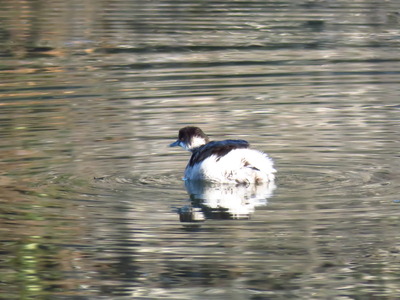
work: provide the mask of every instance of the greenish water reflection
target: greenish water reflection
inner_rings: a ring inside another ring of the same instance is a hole
[[[0,12],[0,236],[0,299],[128,298],[147,299],[392,299],[398,298],[400,241],[398,236],[400,175],[399,148],[400,119],[399,5],[398,1],[252,2],[150,2],[121,0],[86,3],[50,1],[5,1]],[[183,125],[199,125],[215,139],[239,138],[248,140],[254,148],[268,152],[278,165],[277,188],[260,198],[250,190],[245,190],[232,207],[222,205],[222,195],[208,200],[186,192],[181,178],[188,155],[167,148]],[[200,209],[212,216],[204,222],[189,225],[180,222],[179,215],[183,208]],[[252,199],[259,199],[242,214],[230,213]],[[236,220],[212,218],[221,211]]]

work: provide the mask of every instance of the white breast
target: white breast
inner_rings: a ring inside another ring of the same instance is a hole
[[[266,154],[256,150],[250,149],[234,149],[224,156],[218,158],[216,155],[212,155],[201,162],[192,166],[187,166],[185,173],[185,179],[192,180],[204,180],[213,182],[230,183],[243,183],[266,182],[273,181],[275,177],[274,174],[276,171],[273,167],[273,162]]]

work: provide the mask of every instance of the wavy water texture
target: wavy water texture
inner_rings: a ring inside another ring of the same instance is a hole
[[[400,174],[399,151],[400,116],[399,1],[352,1],[152,1],[102,0],[98,1],[2,1],[0,16],[0,258],[0,298],[9,299],[110,299],[397,299],[400,288],[399,237]],[[177,130],[186,125],[200,126],[213,140],[242,139],[273,157],[278,172],[274,187],[188,187],[182,180],[189,154],[168,147],[176,138]]]

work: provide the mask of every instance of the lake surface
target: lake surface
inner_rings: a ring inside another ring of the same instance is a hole
[[[397,0],[387,1],[121,1],[84,2],[4,1],[0,14],[0,236],[0,299],[398,299],[400,290],[400,55],[400,4]],[[254,148],[267,152],[275,160],[277,180],[269,185],[253,187],[186,186],[181,177],[190,154],[181,149],[169,148],[179,129],[187,125],[199,126],[214,139],[238,138],[248,140]]]

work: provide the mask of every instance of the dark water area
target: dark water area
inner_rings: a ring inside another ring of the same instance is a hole
[[[398,299],[400,290],[400,140],[400,2],[396,1],[114,1],[1,1],[0,19],[0,299]],[[179,129],[187,125],[198,125],[215,140],[234,138],[244,139],[273,158],[278,172],[276,182],[266,185],[245,187],[190,185],[181,180],[189,155],[181,149],[169,148]]]

